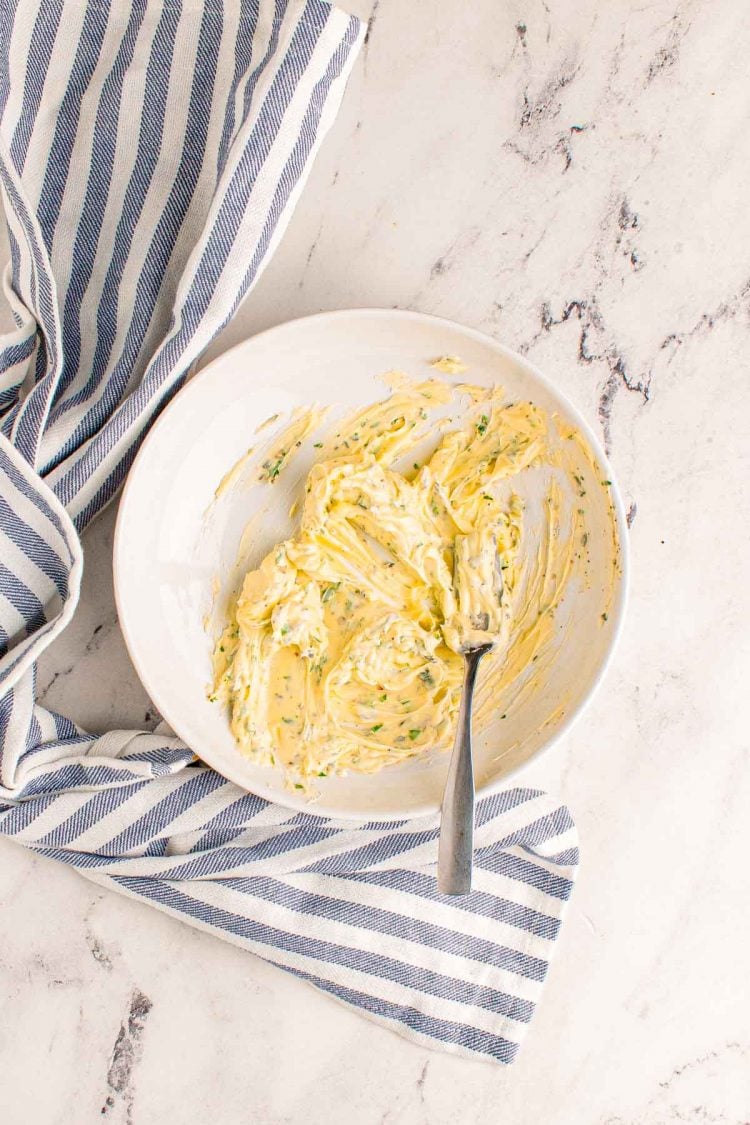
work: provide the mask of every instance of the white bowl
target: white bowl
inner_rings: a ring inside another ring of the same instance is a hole
[[[254,565],[292,527],[288,514],[293,491],[300,490],[311,461],[304,449],[271,489],[232,487],[214,503],[215,486],[254,442],[254,430],[270,416],[303,404],[336,402],[353,406],[373,401],[385,393],[378,376],[394,368],[422,377],[436,374],[426,364],[437,355],[458,355],[469,365],[471,382],[502,384],[513,398],[526,398],[569,421],[586,436],[602,478],[613,481],[611,489],[596,488],[586,502],[591,539],[604,543],[611,494],[620,546],[620,570],[606,623],[601,622],[602,591],[611,580],[611,562],[603,548],[592,552],[592,583],[566,595],[569,628],[540,684],[504,722],[495,721],[474,741],[477,790],[481,796],[505,787],[522,766],[559,738],[579,715],[600,682],[618,636],[624,612],[627,583],[627,537],[622,502],[605,458],[589,426],[561,393],[529,362],[483,334],[441,319],[412,312],[381,310],[347,310],[303,318],[260,333],[219,357],[187,384],[155,424],[131,469],[121,502],[114,545],[114,583],[120,623],[134,665],[153,701],[168,723],[205,762],[245,789],[278,803],[326,816],[387,819],[429,814],[439,808],[449,756],[439,752],[374,775],[324,779],[315,802],[287,786],[280,771],[256,765],[239,755],[223,709],[207,700],[212,642],[205,623],[217,628],[238,575],[235,568],[241,536],[249,517],[265,504],[251,558]],[[566,699],[565,715],[549,722],[560,700]],[[221,589],[215,598],[211,588],[217,578]]]

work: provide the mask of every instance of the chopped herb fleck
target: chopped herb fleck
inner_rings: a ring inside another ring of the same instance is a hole
[[[431,687],[435,686],[435,681],[433,676],[429,669],[425,668],[419,674],[419,679],[423,681],[427,686]]]
[[[280,472],[287,454],[287,449],[282,449],[278,457],[274,462],[270,460],[263,463],[263,467],[266,471],[265,479],[271,482],[276,479]]]
[[[338,582],[339,583],[332,584],[326,587],[321,596],[321,600],[324,604],[330,601],[342,583]]]
[[[410,729],[408,732],[409,740],[414,741],[421,733],[421,728],[417,728],[415,729]]]
[[[486,431],[489,424],[489,417],[483,414],[477,424],[477,429],[480,435],[484,435]]]
[[[374,734],[375,733],[382,729],[383,725],[382,723],[379,723],[370,728],[370,732]]]

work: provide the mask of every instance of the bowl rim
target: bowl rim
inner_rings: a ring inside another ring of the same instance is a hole
[[[608,646],[586,692],[560,723],[530,756],[498,777],[477,788],[476,801],[509,788],[521,773],[539,762],[566,735],[585,712],[606,676],[622,634],[629,596],[630,573],[629,538],[624,504],[615,473],[600,441],[590,424],[566,394],[528,358],[501,343],[489,334],[447,318],[414,310],[370,307],[321,311],[287,320],[248,336],[216,356],[190,378],[162,411],[143,441],[128,473],[120,498],[113,542],[112,560],[114,594],[119,624],[129,657],[143,686],[168,725],[182,739],[174,722],[175,708],[152,696],[138,651],[137,640],[130,626],[121,591],[121,573],[127,561],[125,525],[138,463],[146,450],[159,440],[159,434],[174,404],[202,380],[213,375],[215,367],[246,347],[249,341],[272,336],[298,324],[360,318],[409,320],[457,330],[524,368],[553,396],[562,400],[570,416],[585,437],[596,458],[606,471],[616,522],[619,550],[620,580],[609,614],[611,625]],[[303,803],[305,799],[290,791],[287,802],[275,791],[260,784],[252,789],[204,760],[198,752],[194,751],[199,761],[220,773],[239,788],[294,811],[329,819],[352,821],[373,820],[373,814],[327,808],[324,801]],[[424,801],[407,811],[376,811],[375,820],[386,822],[434,815],[440,807]],[[450,757],[446,754],[446,772]]]

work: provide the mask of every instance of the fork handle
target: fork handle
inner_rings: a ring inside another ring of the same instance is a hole
[[[473,848],[474,812],[474,788],[471,727],[473,697],[479,662],[487,649],[468,650],[464,655],[465,664],[464,681],[455,739],[442,804],[438,859],[438,891],[448,895],[466,895],[471,891]]]

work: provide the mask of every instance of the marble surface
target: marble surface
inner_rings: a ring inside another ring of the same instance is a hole
[[[747,518],[750,231],[746,184],[750,155],[750,16],[744,0],[605,0],[413,1],[380,0],[338,122],[328,139],[283,244],[260,284],[210,354],[260,329],[296,315],[343,306],[396,306],[445,315],[489,332],[539,363],[601,429],[624,490],[632,524],[632,597],[625,634],[605,684],[573,732],[526,777],[562,795],[577,819],[584,852],[581,873],[540,1009],[518,1061],[511,1069],[453,1059],[410,1045],[261,962],[0,840],[0,1118],[6,1125],[258,1123],[656,1125],[666,1122],[739,1123],[750,1121],[750,1021],[747,1014],[748,878],[748,552]],[[110,566],[114,510],[87,534],[83,603],[72,625],[41,664],[41,697],[95,731],[118,725],[151,727],[159,720],[125,655],[113,605]]]

